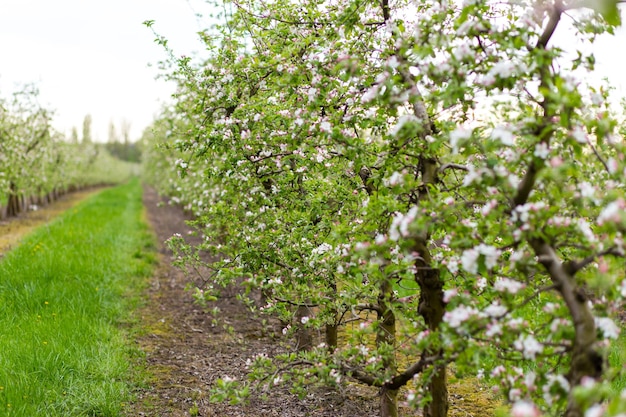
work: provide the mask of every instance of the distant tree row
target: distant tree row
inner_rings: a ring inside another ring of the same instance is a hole
[[[121,182],[136,171],[136,167],[113,156],[106,150],[91,141],[91,117],[86,115],[83,127],[83,137],[79,144],[77,131],[73,129],[70,140],[51,127],[51,110],[42,106],[38,101],[38,90],[32,86],[27,86],[6,98],[0,96],[0,218],[10,217],[53,201],[67,192],[97,184]]]
[[[130,135],[130,122],[124,119],[119,128],[119,133],[113,121],[109,122],[108,137],[108,141],[104,146],[111,155],[121,160],[131,162],[140,162],[141,158],[141,148],[135,143],[131,142]],[[92,117],[88,113],[83,120],[82,133],[82,138],[79,138],[78,130],[75,126],[71,132],[71,142],[76,144],[78,143],[87,144],[93,142],[91,127],[92,123]]]

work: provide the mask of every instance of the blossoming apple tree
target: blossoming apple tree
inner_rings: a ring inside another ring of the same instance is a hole
[[[223,378],[215,389],[215,398],[243,399],[253,390],[288,383],[296,392],[316,380],[333,385],[350,380],[380,388],[380,416],[398,416],[398,395],[409,405],[423,408],[426,416],[446,416],[448,409],[446,371],[451,363],[459,371],[484,377],[499,389],[515,415],[536,415],[545,410],[578,417],[588,412],[616,415],[626,410],[624,398],[611,390],[611,380],[621,377],[621,368],[606,360],[612,342],[620,336],[617,316],[626,295],[624,275],[625,176],[624,145],[619,116],[610,105],[608,86],[587,82],[596,62],[589,46],[600,33],[611,33],[619,22],[618,1],[589,2],[560,0],[499,2],[483,0],[449,1],[341,1],[244,0],[223,2],[222,22],[202,33],[209,57],[196,64],[188,57],[173,58],[171,77],[178,82],[175,104],[156,122],[150,138],[161,146],[148,157],[147,167],[158,187],[194,212],[205,242],[195,249],[216,256],[197,296],[214,296],[219,286],[237,283],[263,291],[261,311],[281,316],[299,348],[280,357],[251,357],[248,381]],[[565,24],[582,45],[572,53],[554,44],[553,37]],[[181,236],[169,240],[187,264],[203,261]]]

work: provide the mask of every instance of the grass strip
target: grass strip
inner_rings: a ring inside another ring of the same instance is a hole
[[[132,391],[131,370],[132,357],[139,353],[128,338],[130,313],[139,299],[138,295],[156,260],[154,239],[144,220],[140,182],[135,179],[124,185],[106,190],[90,198],[47,225],[40,228],[24,240],[20,246],[6,255],[0,264],[0,416],[119,416]]]

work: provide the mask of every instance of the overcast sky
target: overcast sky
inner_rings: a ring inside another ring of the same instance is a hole
[[[0,0],[0,95],[5,96],[20,84],[33,82],[39,86],[43,103],[56,110],[54,125],[69,135],[72,126],[77,126],[80,132],[84,115],[91,114],[93,118],[94,137],[106,142],[108,135],[108,126],[111,120],[118,126],[124,118],[131,122],[133,138],[138,137],[159,109],[162,101],[167,99],[172,90],[163,80],[154,80],[159,71],[156,67],[149,68],[148,63],[156,63],[166,57],[163,48],[154,43],[154,35],[141,23],[147,20],[155,20],[154,29],[169,39],[170,44],[177,54],[189,54],[202,48],[196,34],[205,24],[196,17],[196,13],[207,12],[207,6],[199,0]]]
[[[208,6],[200,0],[0,0],[0,94],[5,96],[20,84],[33,82],[39,86],[43,103],[56,110],[54,126],[69,135],[72,126],[81,127],[84,116],[91,113],[93,120],[94,136],[101,141],[107,141],[110,120],[119,126],[124,118],[131,122],[133,138],[138,138],[160,108],[162,102],[167,100],[173,88],[161,80],[155,80],[158,69],[147,65],[165,58],[164,50],[153,42],[155,36],[141,23],[146,20],[155,20],[154,29],[167,38],[177,55],[189,55],[203,48],[195,34],[206,25],[206,19],[198,19],[196,13],[209,13]],[[602,39],[596,49],[599,74],[607,77],[618,86],[623,95],[626,90],[626,30],[621,27],[616,37]],[[566,46],[569,38],[563,30],[557,41]]]

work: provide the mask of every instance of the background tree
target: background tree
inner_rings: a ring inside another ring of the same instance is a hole
[[[93,142],[92,133],[92,119],[91,115],[87,114],[84,118],[83,122],[82,131],[82,143],[84,144],[88,144]]]

